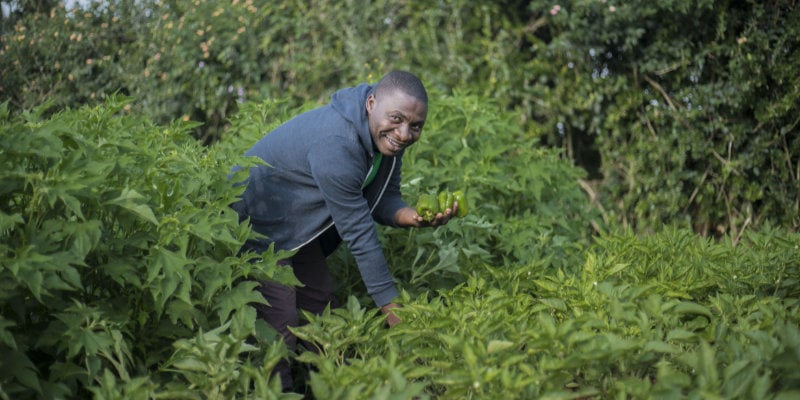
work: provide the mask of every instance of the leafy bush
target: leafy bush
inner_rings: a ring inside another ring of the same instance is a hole
[[[9,103],[11,112],[29,111],[49,102],[56,111],[69,107],[78,107],[83,104],[99,102],[115,93],[134,94],[133,86],[128,84],[132,75],[140,74],[142,60],[136,58],[140,53],[137,49],[142,29],[126,21],[136,20],[135,8],[123,2],[102,7],[100,2],[88,2],[92,6],[88,10],[76,9],[67,11],[63,2],[51,2],[53,6],[33,13],[34,8],[27,9],[21,18],[4,20],[4,30],[0,39],[0,68],[3,72],[3,80],[0,84],[0,97]],[[47,2],[18,2],[23,3],[40,3],[43,7]]]
[[[316,344],[318,352],[302,353],[297,360],[313,365],[310,381],[314,394],[333,399],[349,398],[351,386],[368,398],[387,392],[398,398],[459,398],[504,396],[510,398],[709,398],[791,398],[800,392],[800,377],[795,368],[800,359],[798,289],[800,236],[776,231],[746,235],[737,246],[700,239],[687,230],[669,230],[651,237],[637,237],[630,234],[606,234],[588,254],[581,274],[575,275],[562,269],[548,271],[533,263],[475,269],[467,281],[455,288],[404,298],[405,307],[397,311],[404,322],[387,331],[376,313],[366,313],[352,297],[347,306],[318,317],[308,316],[313,322],[297,330],[297,335]]]
[[[205,123],[194,133],[208,143],[218,139],[243,100],[290,99],[295,106],[327,98],[332,90],[357,81],[374,81],[391,68],[417,69],[433,89],[470,86],[470,82],[488,80],[497,84],[513,70],[503,60],[517,54],[513,46],[503,46],[512,33],[503,7],[458,0],[441,2],[434,11],[425,3],[396,4],[392,2],[319,1],[311,5],[303,1],[235,1],[223,7],[215,1],[109,1],[67,11],[62,5],[47,12],[11,20],[14,29],[0,37],[0,68],[9,72],[9,78],[0,88],[0,95],[12,99],[13,109],[29,109],[52,97],[61,108],[119,92],[134,96],[133,109],[163,123],[185,117]],[[477,68],[470,63],[476,58],[487,67]],[[495,89],[480,87],[485,94]],[[437,73],[441,67],[452,73]],[[465,27],[471,34],[464,38]],[[470,38],[479,36],[479,44]]]
[[[662,2],[634,1],[619,3],[585,0],[569,2],[557,9],[547,4],[531,4],[533,13],[547,16],[548,24],[530,38],[534,50],[542,55],[529,60],[525,71],[539,79],[531,87],[531,94],[542,100],[529,110],[536,120],[549,127],[546,143],[561,145],[574,157],[585,160],[595,150],[599,175],[598,192],[608,220],[620,222],[643,232],[657,231],[663,223],[683,223],[706,235],[740,235],[743,230],[769,222],[797,230],[800,224],[797,160],[800,148],[797,130],[798,99],[797,71],[800,10],[794,1],[778,1],[766,5],[759,2],[675,1]]]
[[[87,388],[100,384],[95,394],[102,398],[122,396],[143,390],[170,391],[170,381],[191,383],[195,389],[184,386],[182,390],[212,393],[228,382],[237,384],[223,393],[252,390],[246,376],[266,390],[268,375],[255,371],[241,376],[240,354],[264,357],[251,368],[268,368],[283,355],[263,329],[256,331],[255,312],[248,303],[264,301],[254,290],[253,278],[293,282],[291,273],[275,265],[277,255],[237,255],[238,249],[252,233],[228,207],[237,194],[226,177],[234,157],[203,147],[188,134],[193,125],[178,123],[163,128],[126,113],[127,101],[115,98],[103,106],[62,112],[43,120],[37,112],[13,117],[5,104],[0,111],[0,148],[2,168],[0,175],[0,321],[0,395],[4,398],[55,398],[88,396]],[[232,368],[204,386],[191,377],[201,370],[197,360],[226,356],[223,363],[210,363],[216,369]],[[250,335],[261,341],[262,351],[243,345]],[[214,340],[196,332],[214,330]],[[190,346],[187,341],[196,336],[198,346]]]
[[[488,3],[460,0],[430,2],[397,2],[316,1],[312,6],[302,1],[235,1],[224,7],[212,1],[152,1],[96,1],[84,9],[38,8],[4,19],[0,43],[1,97],[9,99],[13,111],[29,110],[49,100],[59,109],[95,101],[117,92],[135,97],[131,109],[164,125],[178,118],[203,122],[192,133],[208,144],[221,138],[242,102],[287,99],[294,106],[326,99],[334,89],[357,82],[373,81],[390,69],[409,69],[419,74],[430,88],[449,94],[458,89],[486,98],[517,114],[512,119],[536,131],[543,145],[556,148],[588,171],[592,184],[585,184],[607,221],[650,233],[664,223],[684,223],[704,235],[738,234],[766,223],[800,228],[797,116],[798,7],[795,0],[779,0],[768,6],[755,1],[631,1],[619,4],[602,0],[575,0],[556,3],[505,1]],[[28,6],[49,3],[18,2]]]
[[[558,151],[540,146],[534,133],[524,131],[513,123],[513,114],[501,110],[497,104],[473,94],[457,93],[452,96],[432,96],[426,126],[420,141],[406,151],[403,162],[403,193],[405,201],[413,207],[421,193],[437,193],[442,190],[464,190],[470,205],[470,214],[439,229],[400,229],[379,227],[384,251],[395,275],[405,289],[413,293],[430,289],[451,287],[460,282],[475,268],[487,263],[495,265],[524,263],[537,259],[542,268],[573,266],[582,262],[583,250],[590,242],[592,231],[591,222],[601,223],[577,183],[584,172],[559,156]],[[343,286],[342,294],[364,293],[358,274],[353,270],[354,261],[344,246],[334,258],[334,270]]]
[[[224,7],[208,0],[192,1],[106,1],[69,11],[52,1],[12,2],[26,9],[0,20],[0,98],[0,136],[0,398],[299,397],[282,393],[267,373],[281,357],[292,357],[246,305],[257,300],[250,277],[292,281],[270,255],[236,255],[241,242],[252,234],[226,208],[236,195],[225,176],[244,150],[269,129],[345,85],[374,80],[392,67],[417,71],[434,95],[423,142],[409,150],[404,171],[406,200],[413,204],[421,191],[466,188],[473,214],[438,230],[380,230],[388,256],[406,290],[401,326],[387,331],[381,319],[361,306],[364,295],[344,250],[336,261],[342,295],[353,295],[346,307],[315,318],[297,333],[321,348],[296,357],[314,370],[306,382],[316,397],[464,398],[508,394],[522,398],[655,397],[793,398],[798,396],[798,234],[798,190],[797,79],[798,10],[795,0],[730,2],[577,0],[553,4],[511,1],[369,2],[234,2]],[[588,208],[577,179],[605,221]],[[675,224],[720,240],[706,241]],[[109,102],[94,108],[76,108],[105,99]],[[614,233],[617,222],[631,231]],[[602,234],[590,248],[591,232]]]

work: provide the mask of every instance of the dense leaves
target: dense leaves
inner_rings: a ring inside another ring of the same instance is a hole
[[[327,98],[334,89],[357,82],[373,81],[391,68],[410,69],[419,74],[430,88],[448,93],[460,89],[497,102],[549,146],[557,148],[590,173],[586,188],[603,208],[605,219],[649,233],[665,222],[686,224],[702,235],[734,235],[769,222],[797,229],[800,225],[800,143],[797,135],[800,16],[796,0],[759,1],[636,1],[576,0],[549,3],[517,1],[481,2],[454,0],[430,2],[282,1],[234,1],[224,5],[208,0],[180,1],[148,0],[92,2],[82,8],[47,7],[55,2],[2,2],[26,9],[3,18],[0,40],[0,96],[11,101],[11,111],[29,110],[48,99],[58,109],[98,100],[117,92],[136,97],[131,109],[163,124],[182,118],[203,122],[192,133],[207,143],[218,140],[243,102],[286,98],[295,106]]]
[[[516,398],[796,398],[800,392],[799,359],[800,138],[798,127],[800,12],[795,1],[633,1],[579,0],[556,2],[443,0],[438,2],[272,1],[103,1],[68,10],[56,1],[4,1],[0,35],[0,398],[286,398],[268,372],[284,356],[298,361],[298,389],[315,398]],[[403,170],[405,200],[412,205],[420,193],[463,187],[472,205],[470,214],[439,229],[380,229],[387,257],[404,292],[401,324],[389,331],[372,307],[345,247],[331,259],[346,306],[315,317],[296,332],[318,351],[289,354],[247,304],[260,301],[251,278],[292,282],[293,276],[274,264],[279,255],[237,254],[242,242],[254,234],[227,209],[237,193],[227,176],[232,165],[251,163],[239,156],[265,132],[300,111],[324,102],[335,88],[377,78],[394,67],[419,73],[433,96],[423,139],[408,151]]]
[[[543,53],[529,62],[527,70],[541,78],[530,90],[543,98],[541,106],[530,109],[535,118],[558,130],[549,132],[547,142],[561,145],[584,165],[597,167],[601,200],[608,218],[644,231],[655,231],[664,221],[689,225],[701,234],[734,235],[770,220],[795,230],[800,226],[800,197],[798,176],[800,152],[797,130],[799,85],[797,70],[800,65],[800,12],[795,1],[758,2],[696,1],[628,1],[621,3],[586,0],[573,2],[551,12],[550,24],[543,28],[553,40],[535,34],[531,38],[534,48]],[[601,163],[589,162],[593,151]],[[545,13],[544,3],[536,7]]]
[[[126,115],[127,102],[117,98],[102,107],[63,112],[45,120],[35,113],[12,118],[5,104],[0,111],[0,170],[0,286],[0,349],[2,353],[0,391],[4,398],[87,396],[86,388],[99,381],[129,385],[122,391],[141,389],[136,376],[153,374],[153,381],[143,387],[152,388],[159,386],[158,370],[168,358],[182,358],[181,345],[174,356],[170,346],[193,337],[198,330],[206,330],[226,324],[224,332],[216,332],[222,343],[255,334],[255,313],[247,304],[261,301],[248,277],[293,282],[293,277],[275,265],[275,255],[267,255],[257,263],[248,255],[237,256],[240,245],[252,234],[228,206],[237,196],[226,176],[235,157],[203,147],[187,133],[192,126],[181,123],[161,128],[144,119]],[[188,373],[185,363],[176,363],[174,370]],[[249,348],[234,348],[230,351],[249,352]]]
[[[403,290],[401,324],[389,331],[363,291],[352,261],[341,255],[333,263],[347,306],[307,318],[310,323],[295,331],[314,350],[289,354],[265,323],[256,321],[250,303],[262,301],[248,277],[292,282],[292,276],[274,262],[283,255],[238,255],[239,246],[253,233],[227,209],[237,193],[227,176],[231,165],[251,163],[238,155],[261,134],[296,111],[277,101],[250,105],[235,120],[228,139],[204,148],[188,135],[190,127],[180,122],[165,128],[127,114],[125,100],[115,99],[100,107],[61,112],[48,119],[34,113],[15,117],[2,112],[3,166],[0,325],[0,396],[7,398],[163,398],[298,397],[281,391],[268,372],[283,356],[297,361],[299,389],[316,398],[459,398],[509,393],[520,398],[661,397],[791,398],[800,388],[797,373],[800,239],[794,234],[768,229],[716,243],[685,230],[668,229],[652,237],[610,232],[589,243],[592,215],[578,185],[579,169],[520,137],[503,113],[482,101],[485,113],[469,113],[478,96],[436,97],[442,114],[408,155],[405,192],[411,198],[430,187],[467,186],[477,205],[470,214],[437,230],[381,230],[386,251]],[[477,165],[450,164],[445,154],[475,159]]]
[[[796,234],[786,237],[774,232],[747,235],[738,246],[701,240],[687,230],[668,230],[652,237],[637,237],[630,234],[606,234],[589,253],[583,266],[547,271],[537,263],[484,266],[469,273],[465,282],[454,288],[404,299],[405,307],[396,312],[405,322],[387,331],[374,313],[368,315],[352,298],[347,307],[323,315],[298,331],[300,336],[316,344],[319,353],[303,353],[298,359],[314,366],[310,379],[314,395],[334,399],[349,399],[351,387],[364,395],[359,398],[383,398],[383,393],[393,393],[394,398],[461,398],[482,397],[569,399],[574,398],[763,398],[789,399],[800,393],[800,377],[795,368],[800,359],[799,257],[800,239]],[[763,268],[766,258],[776,267]]]

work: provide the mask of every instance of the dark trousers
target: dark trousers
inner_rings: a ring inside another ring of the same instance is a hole
[[[292,257],[284,262],[292,267],[294,274],[304,286],[298,287],[291,287],[271,282],[262,282],[258,289],[270,305],[255,304],[258,317],[264,320],[280,333],[289,349],[293,351],[297,348],[297,338],[287,329],[299,325],[298,309],[306,310],[316,314],[321,314],[329,303],[333,309],[338,306],[338,302],[334,295],[334,288],[333,283],[320,240],[315,240],[302,248]],[[273,374],[279,374],[284,389],[290,389],[293,384],[291,374],[291,367],[288,361],[284,360],[275,367]]]

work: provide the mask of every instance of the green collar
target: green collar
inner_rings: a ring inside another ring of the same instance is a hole
[[[362,184],[362,189],[369,185],[374,179],[376,175],[380,165],[382,158],[382,153],[377,152],[374,158],[373,164],[369,171],[368,175],[363,185]]]

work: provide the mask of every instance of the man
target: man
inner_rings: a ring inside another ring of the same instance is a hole
[[[245,250],[264,252],[272,241],[277,249],[298,251],[287,261],[303,286],[295,288],[266,282],[259,288],[269,305],[257,305],[258,314],[279,332],[292,350],[297,340],[287,328],[298,323],[297,307],[319,314],[329,304],[337,306],[332,281],[326,259],[344,239],[355,259],[368,293],[384,314],[390,327],[400,322],[391,309],[399,306],[394,302],[398,292],[379,243],[375,222],[394,227],[416,227],[444,225],[457,212],[457,203],[428,223],[401,199],[400,186],[401,161],[406,148],[419,140],[427,115],[428,97],[424,86],[414,74],[393,70],[373,86],[365,84],[340,90],[333,94],[328,105],[300,114],[262,138],[245,155],[261,157],[268,165],[251,168],[246,190],[236,208],[242,219],[249,218],[254,230],[267,236],[268,240],[247,242]],[[288,365],[282,365],[279,370],[284,387],[291,384]]]

